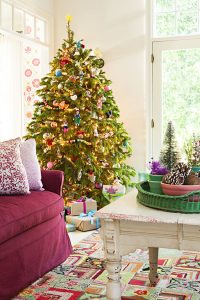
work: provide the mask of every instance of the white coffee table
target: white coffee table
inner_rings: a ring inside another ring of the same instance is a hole
[[[131,192],[98,211],[95,215],[101,219],[101,237],[103,240],[105,254],[107,262],[106,264],[106,268],[108,272],[108,278],[106,295],[108,300],[121,300],[120,272],[121,268],[121,256],[126,255],[134,250],[134,249],[148,247],[149,249],[149,256],[150,270],[149,275],[150,285],[155,285],[158,277],[157,270],[158,248],[167,248],[200,251],[200,214],[185,214],[165,212],[160,210],[152,209],[139,204],[136,199],[137,190],[130,191]]]

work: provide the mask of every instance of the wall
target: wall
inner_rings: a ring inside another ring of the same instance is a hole
[[[132,139],[133,151],[133,156],[127,161],[139,171],[145,170],[147,151],[146,124],[147,116],[145,108],[147,106],[145,97],[146,65],[146,46],[145,19],[146,11],[145,0],[128,0],[124,1],[116,0],[55,0],[55,50],[61,45],[62,39],[66,37],[65,27],[66,28],[65,15],[73,15],[72,26],[77,40],[83,38],[88,48],[100,48],[104,55],[106,76],[113,81],[112,87],[115,98],[121,112],[121,119],[124,123],[125,127]]]

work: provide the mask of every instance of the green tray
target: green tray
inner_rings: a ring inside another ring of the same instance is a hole
[[[156,208],[161,210],[173,212],[190,213],[200,213],[200,191],[196,191],[188,193],[184,195],[178,196],[171,196],[151,193],[150,191],[149,184],[147,181],[136,184],[136,187],[138,191],[137,198],[138,202],[144,205],[152,208]]]

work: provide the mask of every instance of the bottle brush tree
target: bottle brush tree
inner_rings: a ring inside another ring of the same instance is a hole
[[[173,125],[171,121],[169,121],[167,127],[164,138],[159,160],[161,164],[162,164],[169,170],[171,170],[174,165],[179,162],[180,158],[180,155],[178,150],[177,143],[175,135],[175,130]]]
[[[118,107],[115,101],[111,87],[111,81],[107,79],[103,69],[104,61],[95,52],[90,49],[86,49],[83,40],[75,41],[73,32],[70,26],[70,18],[68,18],[67,27],[67,39],[65,39],[53,60],[50,64],[51,68],[50,72],[41,80],[40,87],[37,92],[41,99],[36,103],[33,118],[27,128],[28,132],[26,138],[35,138],[37,145],[37,153],[42,168],[63,170],[65,175],[64,188],[64,194],[66,201],[71,200],[75,200],[80,197],[85,196],[97,200],[99,208],[103,206],[109,201],[102,195],[102,185],[112,185],[117,177],[124,186],[133,186],[132,178],[135,174],[135,169],[125,163],[126,158],[131,155],[132,151],[129,137],[123,125],[118,119],[120,115]]]

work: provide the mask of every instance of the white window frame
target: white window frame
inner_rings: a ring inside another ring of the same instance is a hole
[[[36,30],[34,30],[34,38],[29,37],[24,33],[17,33],[14,29],[10,30],[6,29],[1,26],[1,12],[0,15],[0,28],[1,32],[5,32],[19,36],[20,36],[28,40],[30,40],[47,46],[51,48],[51,52],[53,52],[53,41],[54,43],[53,34],[53,17],[50,15],[29,5],[27,5],[27,2],[23,3],[23,1],[11,0],[0,0],[0,13],[1,11],[1,5],[2,1],[6,2],[12,6],[12,26],[14,23],[14,8],[22,10],[24,13],[24,26],[25,24],[25,15],[26,13],[33,16],[34,18],[34,29],[36,29],[36,19],[41,20],[45,22],[45,40],[44,42],[37,39],[36,38],[35,33],[36,35]]]
[[[161,76],[157,75],[161,73],[161,63],[160,50],[155,53],[153,45],[155,46],[157,42],[159,50],[164,49],[171,49],[173,47],[179,49],[175,47],[181,46],[186,49],[199,47],[200,38],[200,34],[183,36],[161,37],[153,37],[154,15],[153,8],[154,0],[150,0],[149,9],[150,15],[149,19],[147,23],[150,29],[149,42],[149,47],[147,53],[147,64],[149,64],[150,59],[151,61],[150,67],[147,67],[149,78],[149,89],[148,87],[149,95],[149,110],[148,125],[149,145],[148,150],[149,158],[159,159],[159,156],[162,143],[162,137],[161,132],[162,128],[161,111],[161,107],[162,105],[160,100],[161,98]],[[155,75],[156,71],[158,73]],[[174,46],[171,45],[174,44]]]

